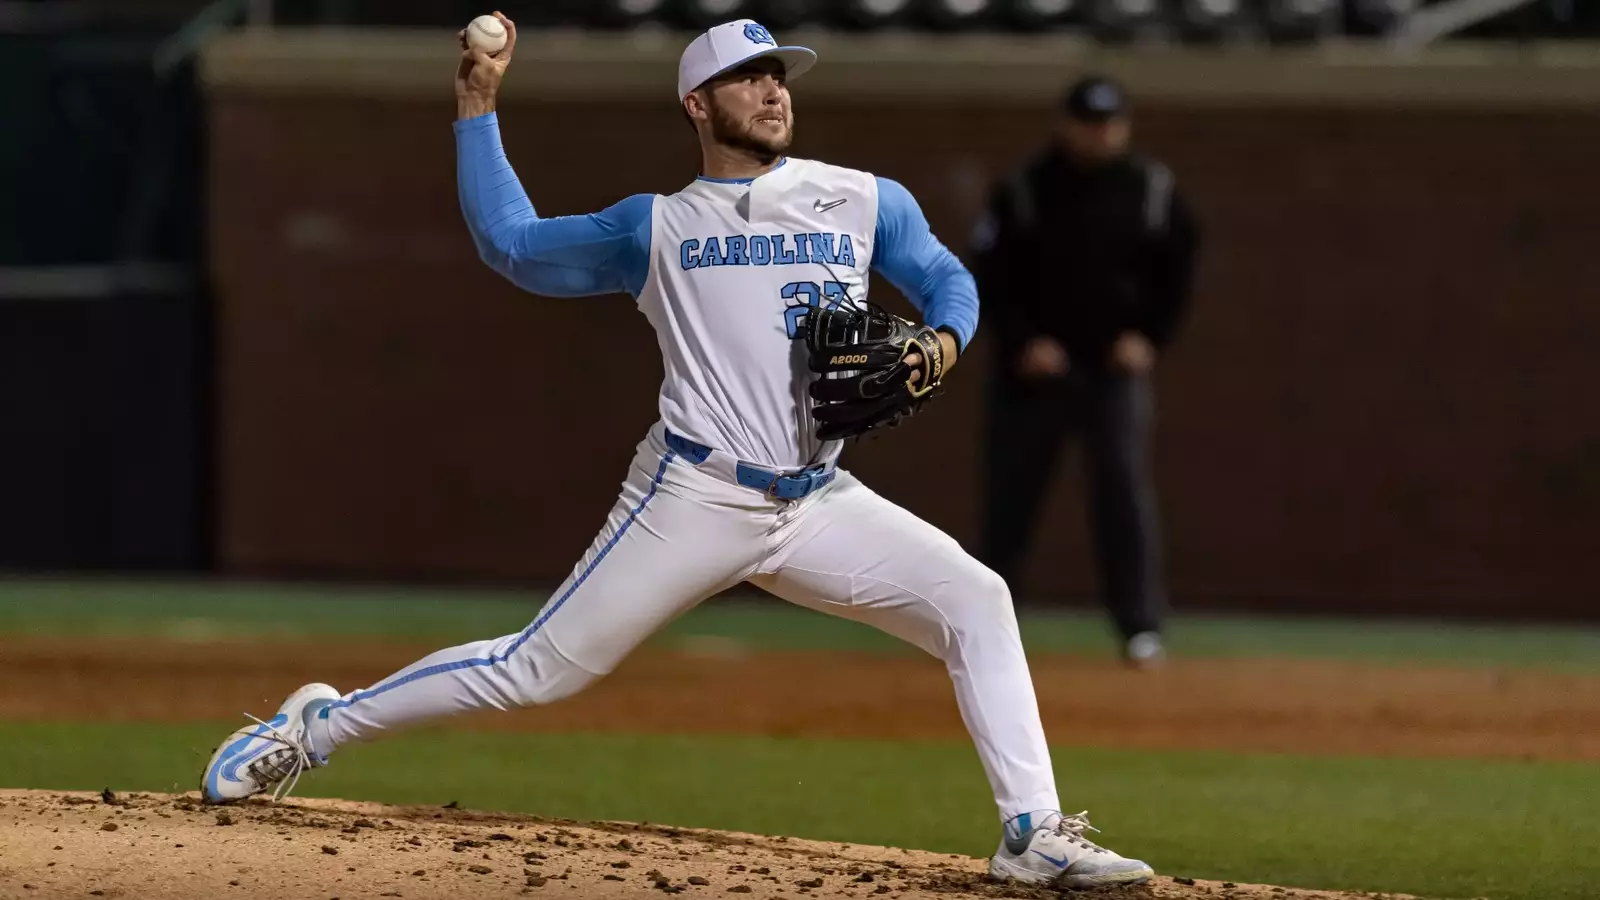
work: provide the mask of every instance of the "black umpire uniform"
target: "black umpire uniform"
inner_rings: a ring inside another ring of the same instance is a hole
[[[1128,112],[1122,88],[1106,78],[1086,78],[1070,88],[1053,144],[997,186],[974,236],[975,264],[986,317],[999,342],[991,384],[982,556],[1012,585],[1030,544],[1047,480],[1068,431],[1082,436],[1090,487],[1092,528],[1103,598],[1121,635],[1125,659],[1136,665],[1156,663],[1164,656],[1160,634],[1166,599],[1162,582],[1157,502],[1147,459],[1153,402],[1149,371],[1157,353],[1171,342],[1188,302],[1198,238],[1196,225],[1166,165],[1127,150]]]

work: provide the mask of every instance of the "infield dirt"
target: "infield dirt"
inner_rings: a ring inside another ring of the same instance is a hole
[[[1047,656],[1034,659],[1031,668],[1050,740],[1084,746],[1559,760],[1600,760],[1600,676],[1516,670],[1389,666],[1315,659],[1179,660],[1160,672],[1132,672],[1109,662]],[[885,739],[962,739],[965,735],[944,667],[929,657],[811,652],[749,652],[734,642],[703,642],[687,647],[643,650],[579,696],[549,707],[460,717],[450,727],[519,731],[726,734]],[[242,711],[266,716],[300,683],[323,680],[345,691],[372,685],[436,647],[377,644],[189,643],[132,639],[9,639],[0,643],[0,720],[243,721]]]
[[[786,898],[1044,897],[1055,892],[987,882],[984,860],[907,850],[619,823],[585,824],[439,808],[401,808],[311,799],[207,809],[188,796],[0,791],[0,900],[70,897],[285,900],[543,896],[626,899],[668,893]],[[1045,656],[1032,664],[1046,726],[1053,740],[1085,745],[1540,759],[1600,760],[1600,677],[1517,671],[1407,667],[1299,660],[1180,660],[1161,672],[1130,672],[1107,663]],[[916,656],[749,652],[735,643],[706,642],[639,653],[584,694],[551,707],[454,719],[464,729],[753,734],[784,736],[960,739],[964,734],[946,674],[936,661]],[[241,721],[243,709],[266,715],[300,683],[322,679],[346,690],[372,684],[433,648],[387,644],[271,644],[114,640],[11,639],[0,644],[0,720]],[[1322,900],[1366,895],[1176,880],[1166,872],[1151,885],[1092,895],[1125,900]]]
[[[1371,896],[1198,881],[1185,884],[1165,875],[1142,887],[1068,893],[987,880],[984,860],[919,851],[622,823],[577,823],[440,808],[403,807],[299,798],[279,804],[252,802],[222,809],[200,806],[194,796],[0,791],[0,897],[32,900],[91,897],[190,900],[235,897],[253,900],[343,900],[389,897],[429,900],[464,898],[652,898],[667,894],[830,900],[834,898],[1040,898],[1066,896],[1115,900],[1342,900]]]

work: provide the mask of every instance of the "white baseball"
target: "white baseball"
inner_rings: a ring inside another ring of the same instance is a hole
[[[491,15],[481,15],[472,20],[465,31],[469,47],[492,54],[504,49],[507,39],[506,29],[499,19]]]

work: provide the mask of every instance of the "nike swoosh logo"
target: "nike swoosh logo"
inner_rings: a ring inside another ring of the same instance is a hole
[[[1033,850],[1032,852],[1058,867],[1064,869],[1068,867],[1069,861],[1062,859],[1057,859],[1037,850]]]
[[[219,776],[224,780],[237,783],[242,781],[237,774],[241,767],[259,755],[261,751],[269,748],[272,744],[264,743],[253,753],[245,752],[251,742],[267,734],[269,729],[264,726],[257,726],[251,733],[235,742],[218,762]],[[268,721],[272,727],[281,727],[287,723],[287,716],[279,715]]]
[[[814,211],[818,213],[826,212],[847,202],[847,198],[843,198],[824,203],[820,198],[814,202]]]

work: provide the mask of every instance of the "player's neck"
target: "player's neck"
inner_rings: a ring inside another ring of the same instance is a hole
[[[756,178],[777,168],[785,160],[782,155],[757,154],[745,149],[719,144],[711,144],[702,148],[701,176],[720,180],[739,180]]]

